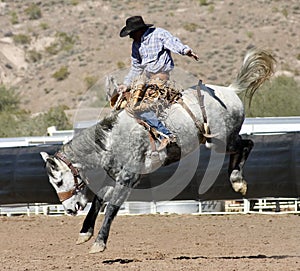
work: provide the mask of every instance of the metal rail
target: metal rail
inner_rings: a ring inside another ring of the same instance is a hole
[[[161,214],[198,214],[202,215],[217,214],[247,214],[251,213],[268,214],[300,213],[300,202],[299,198],[264,198],[260,199],[246,199],[231,201],[197,201],[189,200],[179,201],[149,202],[129,201],[124,203],[121,207],[119,213],[121,215]],[[60,204],[53,204],[38,203],[34,204],[24,204],[0,205],[0,216],[26,215],[28,216],[35,215],[65,215],[64,207]],[[85,210],[80,212],[79,215],[86,215],[90,207],[91,203],[89,203]]]

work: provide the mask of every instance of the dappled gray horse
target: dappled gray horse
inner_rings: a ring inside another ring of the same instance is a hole
[[[180,157],[172,152],[172,145],[157,154],[160,159],[153,159],[153,150],[150,143],[147,130],[125,111],[115,111],[95,125],[80,132],[69,142],[62,147],[55,155],[51,156],[46,153],[41,153],[46,165],[49,180],[55,189],[67,213],[74,215],[87,204],[85,170],[100,167],[104,169],[114,182],[113,186],[105,185],[99,191],[93,202],[80,234],[79,243],[86,241],[92,236],[95,222],[98,212],[104,202],[108,201],[103,224],[91,249],[91,253],[99,252],[105,250],[111,224],[119,209],[143,174],[148,174],[160,167],[184,157],[198,148],[200,144],[205,142],[206,146],[218,152],[225,152],[230,154],[230,158],[228,172],[230,181],[234,190],[245,196],[247,189],[247,185],[242,173],[244,164],[253,146],[253,141],[242,139],[239,134],[244,118],[244,105],[236,94],[244,91],[251,98],[260,85],[273,74],[274,64],[274,59],[271,54],[263,50],[253,49],[246,54],[243,64],[236,80],[228,87],[209,85],[201,85],[201,90],[194,88],[187,89],[182,94],[182,103],[176,103],[165,109],[163,120],[166,125],[177,137],[176,145],[180,150]],[[206,136],[203,127],[204,122],[210,128]],[[205,112],[201,109],[200,98],[204,102]]]

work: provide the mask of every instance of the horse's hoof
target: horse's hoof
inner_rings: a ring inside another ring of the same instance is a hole
[[[103,252],[106,248],[106,246],[104,242],[102,241],[100,242],[95,242],[91,248],[89,252],[91,254],[100,253],[98,252]]]
[[[78,245],[86,242],[90,240],[93,235],[92,233],[88,232],[86,233],[80,233],[76,242],[76,245]]]
[[[247,189],[247,183],[243,178],[240,171],[236,170],[231,171],[230,179],[232,186],[232,187],[235,192],[240,193],[244,196],[246,195]]]
[[[247,189],[247,185],[246,181],[243,180],[239,182],[234,182],[233,181],[232,186],[235,192],[240,193],[244,196],[246,195]]]

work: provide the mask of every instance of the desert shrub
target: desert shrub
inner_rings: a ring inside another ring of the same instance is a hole
[[[63,105],[61,105],[54,107],[50,108],[47,112],[39,116],[40,117],[35,120],[36,121],[40,123],[40,125],[44,125],[43,131],[46,131],[48,126],[56,126],[57,129],[60,130],[72,129],[72,126],[69,121],[67,115],[66,117],[65,111],[67,107]]]
[[[3,111],[5,112],[0,112],[0,127],[1,125],[0,133],[0,137],[17,137],[22,136],[22,133],[20,131],[18,124],[22,122],[23,118],[22,119],[23,115],[22,114],[15,112],[7,112]]]
[[[45,49],[46,52],[52,55],[56,55],[60,50],[60,47],[58,42],[54,42],[52,43],[48,46]]]
[[[52,107],[48,112],[40,114],[34,117],[32,117],[30,113],[26,111],[20,110],[9,112],[0,112],[0,124],[1,128],[0,133],[0,137],[10,137],[33,136],[39,136],[46,135],[48,127],[52,126],[56,126],[59,130],[72,129],[72,126],[69,121],[64,111],[64,106]]]
[[[184,29],[190,32],[195,32],[197,30],[198,26],[197,24],[193,23],[185,23],[183,26]]]
[[[245,100],[247,117],[266,117],[289,116],[300,116],[300,106],[299,108],[300,100],[299,91],[300,85],[293,78],[285,76],[277,76],[272,81],[268,82],[260,88],[252,99],[251,107],[249,110],[248,101],[247,97]]]
[[[41,23],[40,24],[40,28],[44,30],[49,29],[49,25],[47,23],[43,22]]]
[[[63,66],[52,75],[54,79],[55,78],[57,81],[61,81],[67,78],[70,73],[69,74],[68,68],[67,66]]]
[[[3,112],[15,110],[18,108],[19,104],[19,98],[18,96],[13,89],[7,89],[4,85],[0,85],[0,112]]]
[[[211,13],[213,13],[215,9],[215,6],[211,4],[210,6],[209,4],[208,11]]]
[[[38,52],[35,50],[30,50],[27,52],[27,56],[26,60],[30,62],[37,62],[41,60],[42,58],[42,54]]]
[[[16,12],[11,12],[10,16],[11,14],[11,19],[10,20],[12,24],[18,24],[19,22],[19,20]]]
[[[26,112],[19,109],[19,99],[17,95],[13,89],[7,89],[4,85],[0,85],[0,128],[1,126],[0,133],[0,137],[11,137],[22,136],[17,125],[26,119]]]
[[[71,5],[75,5],[74,6],[79,4],[79,0],[71,0],[70,3]]]
[[[93,76],[88,76],[84,78],[84,81],[87,87],[87,89],[91,88],[92,86],[96,84],[97,80],[98,80],[97,77]]]
[[[24,45],[25,44],[29,44],[31,40],[31,39],[28,35],[22,34],[18,34],[13,36],[13,40],[15,44],[20,44]]]
[[[58,107],[53,107],[48,110],[48,112],[40,114],[34,117],[30,117],[29,114],[26,120],[27,121],[22,121],[18,126],[19,130],[19,134],[23,136],[37,136],[46,135],[47,129],[48,127],[52,126],[56,126],[57,129],[60,130],[72,129],[72,126],[69,121],[64,111],[66,107],[62,106],[56,106]]]
[[[199,0],[199,4],[202,6],[208,5],[209,4],[207,0]]]
[[[254,35],[255,34],[251,31],[247,31],[246,34],[248,38],[252,39]]]
[[[25,9],[25,12],[28,16],[30,20],[36,20],[41,18],[42,17],[42,13],[40,8],[37,4],[33,3],[29,6],[29,7]]]
[[[68,51],[72,49],[76,41],[76,38],[72,35],[68,35],[67,33],[63,32],[59,32],[55,34],[58,39],[60,44],[61,50]]]
[[[57,32],[55,36],[56,36],[56,40],[49,46],[44,49],[48,52],[48,53],[53,55],[57,54],[61,51],[69,51],[73,48],[77,38],[72,35],[68,35],[67,33],[63,32]]]
[[[125,63],[122,61],[118,61],[117,63],[117,67],[120,69],[122,69],[126,67]]]
[[[7,89],[3,84],[0,88],[0,137],[9,137],[32,136],[38,136],[45,135],[49,126],[55,126],[61,130],[68,129],[72,129],[72,126],[69,121],[65,113],[66,106],[61,105],[54,107],[50,108],[47,113],[42,113],[38,115],[33,117],[30,112],[20,109],[19,104],[20,100],[13,89]]]
[[[288,17],[288,11],[285,7],[282,11],[283,16],[286,18]]]

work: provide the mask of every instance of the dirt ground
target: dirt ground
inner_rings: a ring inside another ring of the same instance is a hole
[[[16,270],[20,271],[43,270],[127,270],[134,271],[141,270],[146,271],[155,270],[194,270],[209,271],[230,270],[273,271],[277,270],[294,271],[300,270],[300,237],[299,232],[300,216],[283,214],[269,215],[250,214],[248,215],[155,215],[131,216],[118,216],[112,226],[107,249],[104,253],[93,255],[88,253],[94,239],[82,245],[74,245],[85,216],[72,217],[64,216],[30,216],[0,217],[0,270]],[[100,215],[96,225],[98,230],[103,217]]]

